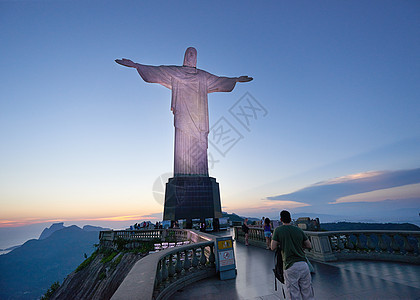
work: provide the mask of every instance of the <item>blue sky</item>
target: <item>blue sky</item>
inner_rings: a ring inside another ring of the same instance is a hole
[[[1,1],[0,6],[2,53],[0,60],[0,218],[2,226],[15,226],[43,222],[59,221],[122,226],[150,216],[159,218],[163,208],[158,199],[160,191],[155,182],[173,170],[173,119],[170,110],[170,91],[159,85],[145,83],[133,69],[124,68],[113,61],[118,58],[129,58],[136,62],[153,65],[181,65],[186,47],[193,46],[198,50],[198,67],[216,75],[231,76],[250,75],[255,81],[237,85],[232,93],[214,93],[209,95],[210,126],[227,121],[242,138],[222,155],[211,145],[208,150],[215,162],[209,173],[220,183],[224,210],[254,217],[277,217],[279,210],[286,208],[297,213],[322,213],[353,218],[366,201],[319,206],[315,200],[320,194],[293,200],[307,205],[300,206],[281,196],[296,193],[317,183],[358,174],[363,177],[366,172],[409,172],[420,167],[420,80],[419,67],[420,37],[419,30],[420,4],[416,1],[270,1],[262,3],[247,1],[182,2],[162,1]],[[410,209],[414,215],[406,217],[414,222],[418,219],[420,196],[417,188],[409,186],[413,198],[394,199],[404,188],[386,194],[378,192],[387,201],[402,209]],[[251,119],[248,127],[244,127],[231,112],[249,100],[266,112]],[[354,209],[353,217],[347,215],[349,205]]]

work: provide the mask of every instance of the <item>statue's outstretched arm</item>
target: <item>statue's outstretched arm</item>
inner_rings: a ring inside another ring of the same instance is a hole
[[[248,82],[253,80],[253,78],[251,77],[245,76],[241,76],[237,78],[236,77],[236,82]]]
[[[171,76],[169,72],[165,71],[166,66],[152,66],[136,63],[128,59],[122,58],[124,59],[116,59],[115,62],[121,65],[128,67],[135,68],[144,81],[150,83],[157,83],[162,85],[170,89],[171,89]]]
[[[114,61],[121,65],[128,67],[137,68],[142,65],[135,63],[129,59],[122,58],[124,59],[117,59]]]

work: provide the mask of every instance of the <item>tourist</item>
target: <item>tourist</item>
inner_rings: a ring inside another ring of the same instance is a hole
[[[249,228],[247,224],[248,218],[245,218],[243,222],[242,229],[242,230],[245,234],[245,245],[247,246],[249,245],[248,240],[248,236]]]
[[[271,228],[271,222],[269,218],[265,218],[264,223],[264,235],[266,239],[267,248],[265,249],[270,250],[271,242],[271,235],[272,237]]]
[[[311,277],[305,254],[303,248],[311,249],[311,244],[301,228],[291,225],[291,216],[289,212],[284,209],[280,214],[280,219],[283,224],[284,225],[276,228],[272,237],[271,248],[273,251],[280,247],[281,252],[283,259],[283,264],[285,283],[287,289],[288,299],[299,299],[310,300],[314,299],[314,295],[311,281]]]

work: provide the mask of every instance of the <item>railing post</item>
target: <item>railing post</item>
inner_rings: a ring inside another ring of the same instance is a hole
[[[215,259],[214,248],[214,244],[213,244],[209,246],[210,248],[209,262],[212,267],[215,266]]]
[[[162,281],[162,275],[161,273],[162,265],[160,260],[158,263],[156,275],[156,280],[158,286]]]
[[[201,246],[201,250],[200,263],[201,266],[205,266],[205,265],[207,261],[205,254],[205,247],[203,246]]]
[[[413,252],[414,251],[414,247],[409,243],[408,239],[408,235],[402,235],[402,236],[404,243],[403,247],[406,252],[409,253]]]
[[[175,270],[177,273],[181,273],[182,269],[181,254],[181,252],[177,252],[177,259],[176,263]]]
[[[355,247],[355,246],[351,240],[350,237],[351,235],[349,234],[344,235],[346,236],[346,248],[351,249],[349,250],[353,250]]]
[[[345,246],[341,238],[341,236],[339,233],[337,236],[337,245],[340,250],[342,250],[346,247]]]
[[[367,247],[372,251],[374,251],[376,249],[376,245],[372,240],[372,235],[374,234],[365,235],[367,236]]]
[[[175,274],[175,267],[173,261],[173,254],[170,254],[168,264],[168,273],[169,277],[173,277]]]
[[[400,248],[396,240],[396,236],[397,235],[393,234],[391,236],[390,234],[391,240],[391,245],[390,245],[392,250],[394,253],[399,251],[400,249]]]
[[[188,250],[185,250],[184,253],[185,257],[184,258],[184,263],[183,267],[185,271],[188,271],[190,269],[191,265],[191,263],[188,256]]]
[[[383,238],[383,234],[378,234],[378,239],[379,243],[378,245],[380,249],[381,250],[383,251],[381,252],[385,252],[388,248],[387,244],[384,240]]]
[[[166,280],[168,277],[168,271],[166,263],[166,256],[161,259],[162,271],[162,282]]]
[[[193,248],[192,251],[192,265],[194,268],[198,266],[198,259],[196,253],[196,248]]]

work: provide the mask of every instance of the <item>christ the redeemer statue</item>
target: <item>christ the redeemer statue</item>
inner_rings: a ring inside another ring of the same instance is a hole
[[[189,47],[185,53],[183,66],[151,66],[135,63],[128,59],[117,59],[116,62],[124,66],[136,68],[143,80],[149,83],[158,83],[172,90],[172,94],[171,109],[174,115],[175,137],[174,166],[174,176],[208,176],[208,164],[207,153],[209,128],[208,105],[207,93],[216,92],[231,92],[237,82],[250,82],[253,78],[247,76],[235,77],[232,78],[215,76],[205,71],[196,68],[197,58],[197,52],[195,48]]]

